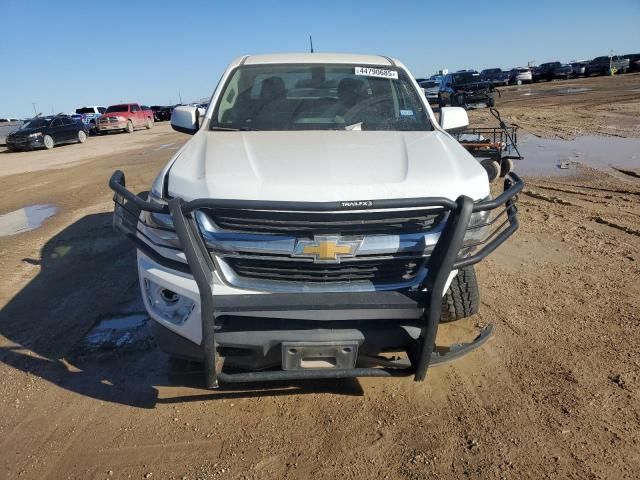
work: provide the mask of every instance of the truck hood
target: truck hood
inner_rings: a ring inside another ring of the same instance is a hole
[[[171,196],[189,200],[201,198],[324,202],[425,197],[444,197],[454,200],[460,195],[467,195],[476,201],[489,195],[489,184],[484,168],[454,139],[441,131],[419,132],[346,131],[274,132],[216,132],[201,130],[179,151],[169,171],[168,191]]]

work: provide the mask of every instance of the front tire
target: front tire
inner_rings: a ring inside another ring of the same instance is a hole
[[[87,136],[85,132],[86,131],[80,130],[78,132],[78,141],[79,143],[83,143],[86,141],[87,137]]]
[[[150,129],[153,127],[153,121],[149,118],[148,117],[145,123],[145,128],[149,130]]]
[[[55,147],[55,143],[52,137],[48,135],[45,135],[43,141],[43,143],[46,149],[49,150]]]
[[[508,173],[512,171],[514,167],[513,160],[509,158],[504,158],[501,160],[500,167],[500,177],[505,177]]]
[[[486,172],[490,183],[493,183],[500,175],[501,168],[499,163],[495,160],[488,158],[490,159],[484,159],[479,163],[482,165]]]
[[[479,312],[479,289],[475,272],[473,265],[459,269],[457,274],[453,279],[449,288],[442,300],[440,323],[445,323],[450,322],[471,316]]]
[[[128,122],[127,120],[127,124],[125,128],[125,132],[128,133],[133,133],[134,129],[133,123],[129,120]]]

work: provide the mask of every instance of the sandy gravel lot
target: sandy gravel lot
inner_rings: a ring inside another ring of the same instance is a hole
[[[0,196],[0,215],[33,204],[55,205],[58,211],[38,229],[0,240],[0,478],[55,479],[165,479],[262,478],[319,479],[529,478],[634,479],[640,471],[640,182],[639,170],[601,171],[578,166],[568,176],[529,177],[520,201],[521,230],[477,269],[482,290],[481,314],[442,329],[442,335],[467,334],[478,324],[495,323],[497,332],[484,347],[458,362],[430,370],[427,383],[414,383],[409,379],[371,379],[251,386],[245,389],[203,390],[200,372],[177,369],[156,348],[144,329],[129,347],[87,351],[85,336],[102,319],[141,311],[132,246],[111,229],[111,194],[105,183],[114,168],[125,169],[129,185],[136,191],[146,190],[159,169],[188,137],[170,131],[166,123],[146,132],[100,138],[46,152],[1,154],[3,186]],[[640,137],[640,74],[507,88],[497,103],[502,115],[532,134],[565,138],[588,134]],[[471,112],[475,125],[488,121],[487,110]],[[590,88],[580,93],[556,94],[553,89]]]

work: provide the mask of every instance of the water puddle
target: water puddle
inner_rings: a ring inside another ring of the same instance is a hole
[[[108,318],[101,321],[93,328],[76,348],[75,354],[88,354],[98,352],[129,351],[139,351],[148,348],[152,343],[152,338],[150,330],[148,327],[149,317],[144,313],[134,313],[115,317]]]
[[[516,173],[527,176],[562,176],[575,174],[580,165],[612,173],[621,169],[635,169],[640,168],[640,138],[627,138],[588,136],[578,137],[573,140],[545,139],[530,135],[520,138],[518,147],[525,160],[515,162],[515,169]]]
[[[9,213],[0,216],[0,237],[15,235],[36,229],[41,226],[44,221],[56,213],[57,209],[54,205],[41,204],[43,205],[31,205]]]
[[[561,90],[561,92],[568,93],[568,94],[579,93],[590,91],[593,89],[581,87],[583,88],[568,88],[565,90]]]

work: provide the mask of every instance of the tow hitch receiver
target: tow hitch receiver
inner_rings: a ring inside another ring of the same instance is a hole
[[[283,342],[282,347],[282,365],[284,370],[294,370],[323,368],[350,369],[355,367],[358,347],[358,342],[336,344],[332,342]]]

